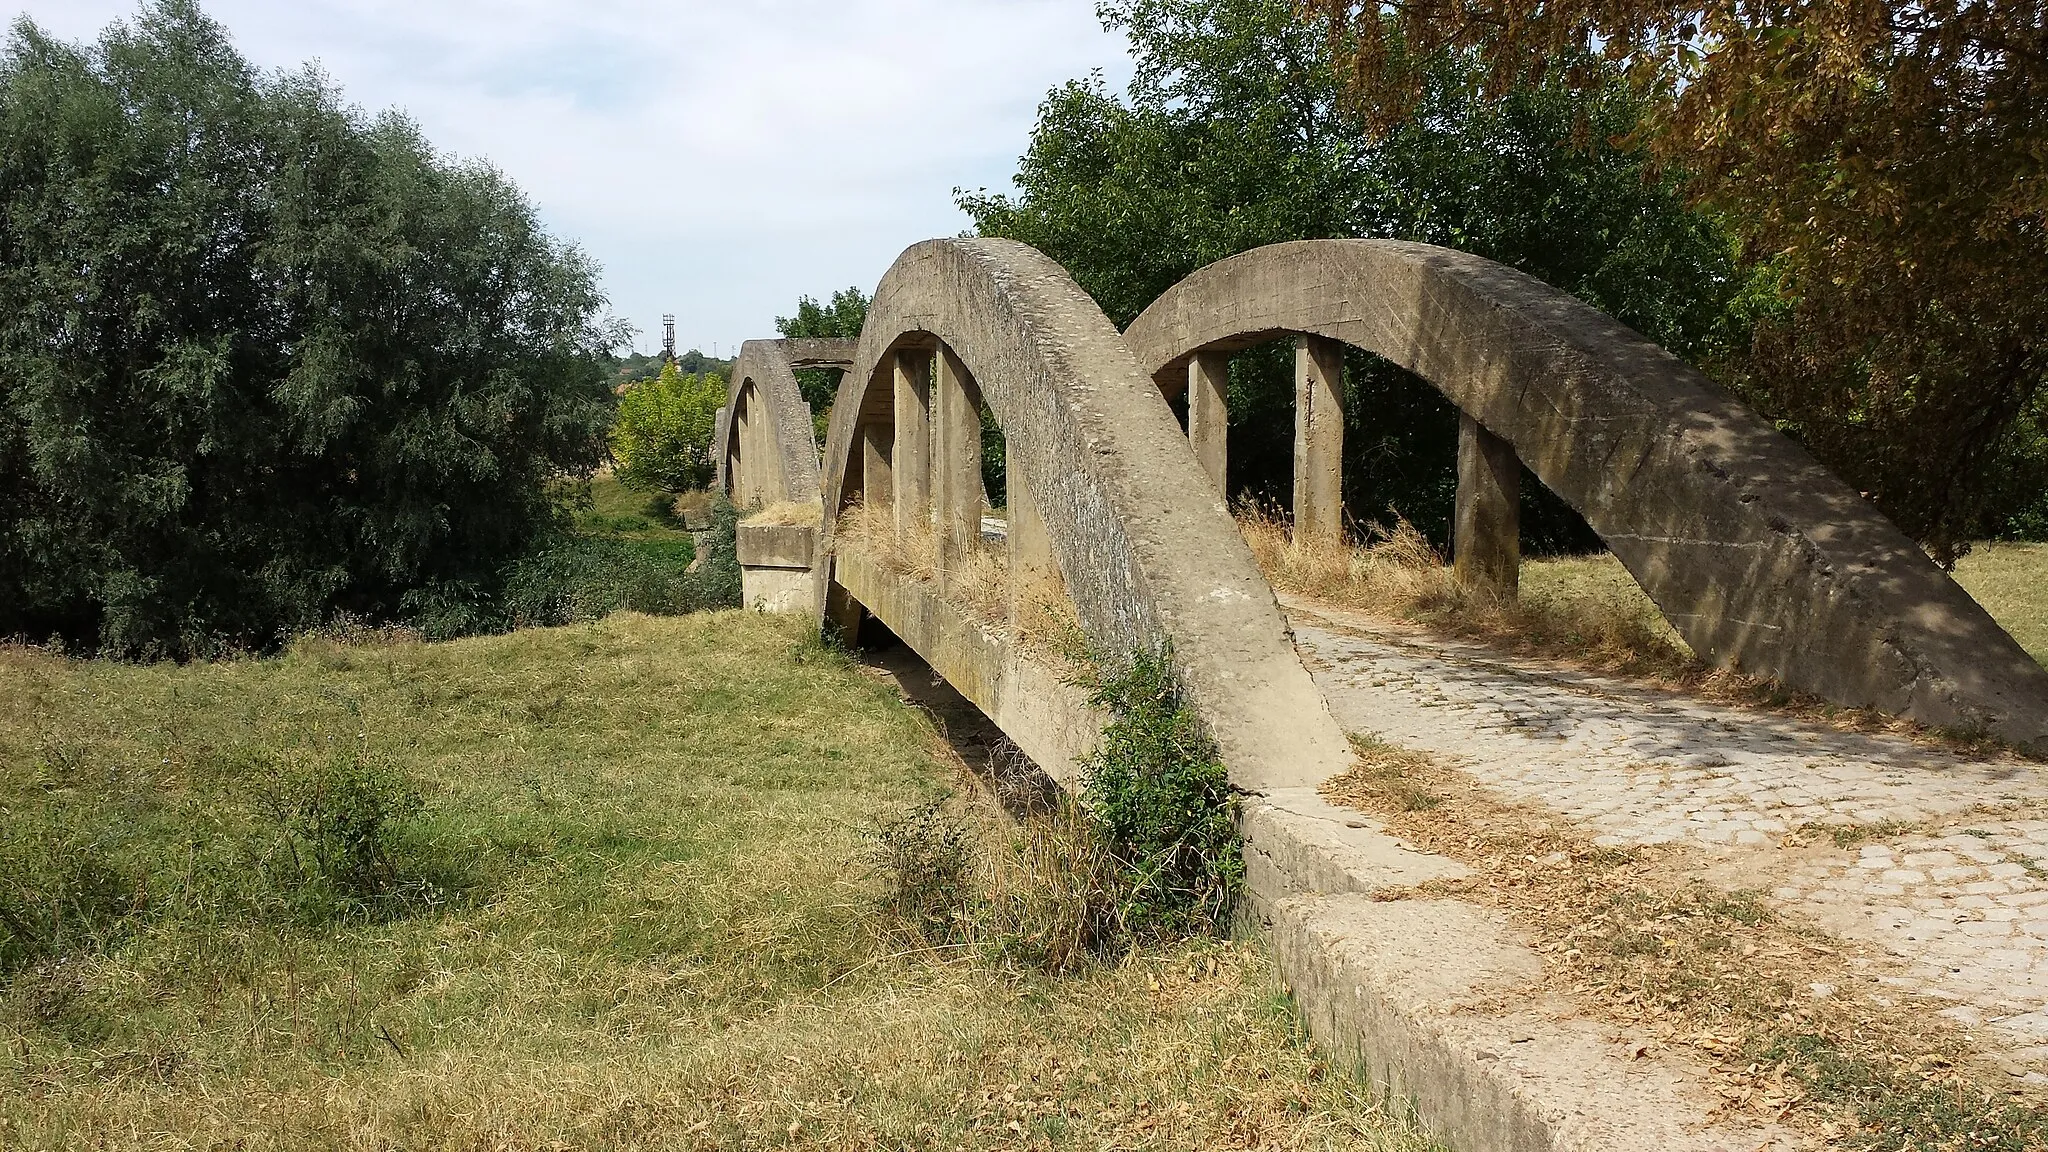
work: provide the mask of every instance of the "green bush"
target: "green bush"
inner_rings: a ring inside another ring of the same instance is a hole
[[[260,758],[246,763],[242,774],[257,792],[262,822],[256,837],[256,863],[268,890],[315,922],[354,912],[387,910],[423,898],[431,904],[437,886],[426,875],[414,835],[425,807],[415,784],[390,766],[352,753],[333,753],[307,764],[282,764]]]
[[[191,0],[153,0],[91,45],[65,45],[20,20],[0,56],[0,635],[51,636],[117,654],[182,656],[273,645],[342,611],[387,620],[413,602],[487,598],[498,571],[555,521],[550,485],[562,474],[588,475],[602,459],[614,409],[608,354],[623,333],[605,314],[595,266],[577,250],[550,237],[520,189],[486,164],[448,162],[399,114],[367,118],[315,70],[275,73],[252,66]]]
[[[878,828],[869,862],[883,882],[883,912],[913,938],[937,947],[975,947],[1004,961],[1056,975],[1123,954],[1141,943],[1168,941],[1224,928],[1242,886],[1244,872],[1238,802],[1216,748],[1174,686],[1169,657],[1140,658],[1130,671],[1100,686],[1094,700],[1115,713],[1095,753],[1084,765],[1084,785],[1078,801],[1061,794],[1025,815],[1006,842],[984,848],[971,828],[941,802],[920,806]]]
[[[1242,884],[1244,868],[1239,827],[1239,803],[1217,749],[1194,712],[1179,697],[1169,655],[1141,656],[1128,671],[1101,684],[1093,699],[1115,715],[1084,767],[1081,803],[1132,878],[1122,917],[1128,931],[1145,938],[1167,938],[1214,929],[1224,924]]]
[[[698,535],[701,541],[697,567],[691,574],[693,590],[691,610],[707,610],[742,606],[742,576],[736,553],[736,533],[740,513],[723,493],[715,493],[712,502],[710,528]]]
[[[673,493],[707,486],[713,478],[712,441],[717,411],[727,400],[727,380],[717,373],[683,374],[671,361],[657,378],[632,384],[620,397],[617,421],[611,437],[620,480],[629,488]]]
[[[391,765],[347,749],[311,754],[258,748],[233,751],[194,772],[193,791],[169,803],[153,790],[132,793],[116,783],[82,777],[66,785],[76,798],[15,806],[0,823],[0,987],[21,972],[104,951],[138,925],[169,922],[214,926],[259,924],[311,929],[340,920],[393,917],[443,905],[476,883],[468,862],[435,837],[419,787]]]

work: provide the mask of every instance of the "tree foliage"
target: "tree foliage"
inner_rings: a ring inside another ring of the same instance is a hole
[[[1404,0],[1394,3],[1317,0],[1352,94],[1368,121],[1387,132],[1408,121],[1431,87],[1425,61],[1442,51],[1469,53],[1483,65],[1468,78],[1468,90],[1498,93],[1538,83],[1583,92],[1620,66],[1650,111],[1633,140],[1655,159],[1685,166],[1689,192],[1731,222],[1760,277],[1748,311],[1755,337],[1728,369],[1750,396],[1943,560],[2048,490],[2048,455],[2039,448],[2048,413],[2041,386],[2048,329],[2048,178],[2048,16],[2035,0],[1778,0],[1765,4],[1709,5],[1684,0]]]
[[[800,296],[795,316],[775,318],[776,329],[784,338],[858,338],[865,322],[869,299],[857,286],[833,292],[828,303],[820,304],[813,296]],[[795,372],[801,394],[813,411],[815,440],[822,446],[829,428],[829,415],[836,396],[840,372],[824,369],[806,369]]]
[[[620,334],[605,322],[590,262],[545,234],[520,191],[489,167],[442,161],[411,123],[393,114],[367,120],[314,71],[260,76],[189,0],[160,0],[89,45],[60,44],[25,19],[15,24],[0,62],[0,634],[56,635],[116,652],[186,654],[270,643],[341,608],[374,618],[480,589],[555,516],[548,486],[563,473],[586,474],[601,460],[612,407],[605,356]]]
[[[1438,243],[1500,260],[1585,299],[1683,355],[1705,355],[1735,284],[1731,247],[1713,219],[1685,207],[1673,178],[1647,172],[1641,158],[1606,141],[1633,130],[1642,105],[1617,79],[1584,93],[1556,85],[1514,90],[1497,99],[1472,90],[1472,61],[1451,53],[1434,57],[1418,104],[1395,129],[1376,135],[1350,112],[1323,35],[1287,0],[1113,0],[1100,11],[1130,36],[1138,68],[1127,96],[1112,95],[1098,77],[1070,82],[1047,97],[1011,194],[965,193],[958,199],[982,233],[1020,238],[1060,260],[1121,326],[1188,272],[1235,253],[1284,239],[1387,237]],[[1456,414],[1434,389],[1376,359],[1353,354],[1347,374],[1346,499],[1360,519],[1382,517],[1391,503],[1440,540],[1449,529]],[[1292,477],[1292,357],[1270,352],[1240,356],[1232,371],[1230,450],[1238,491],[1281,500]],[[1524,516],[1536,546],[1583,546],[1592,540],[1563,505],[1530,482]]]
[[[619,478],[627,487],[644,491],[680,492],[709,486],[714,472],[712,441],[717,410],[727,401],[727,379],[718,373],[686,374],[670,361],[656,378],[632,384],[621,394],[612,444]]]

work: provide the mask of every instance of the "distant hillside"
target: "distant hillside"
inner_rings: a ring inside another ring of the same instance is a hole
[[[660,373],[662,364],[661,353],[641,354],[636,353],[616,359],[614,384],[615,390],[637,381],[656,378]],[[712,371],[729,378],[733,365],[731,359],[714,359],[695,348],[677,357],[678,369],[684,373],[695,374]]]

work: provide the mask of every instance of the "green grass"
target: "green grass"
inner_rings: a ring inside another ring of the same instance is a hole
[[[574,530],[581,535],[618,537],[634,540],[689,540],[689,535],[673,511],[673,499],[659,493],[638,492],[627,488],[613,475],[606,473],[590,481],[591,506],[575,512]]]
[[[1976,545],[1958,564],[1954,578],[1977,601],[2038,661],[2048,667],[2048,544],[1995,542]]]
[[[1957,564],[1954,579],[2039,662],[2048,667],[2048,544],[1980,543]],[[1569,600],[1600,600],[1616,611],[1636,615],[1677,640],[1652,603],[1614,557],[1606,555],[1530,560],[1521,569],[1524,595]]]
[[[0,907],[65,931],[37,931],[0,971],[0,1148],[425,1148],[1422,1147],[1306,1047],[1265,956],[1234,942],[1196,941],[1055,979],[971,956],[905,949],[881,921],[869,830],[960,783],[929,723],[883,684],[774,617],[730,612],[666,618],[621,614],[590,624],[433,644],[301,641],[279,659],[139,666],[0,649]],[[370,843],[363,867],[328,868],[317,849]]]

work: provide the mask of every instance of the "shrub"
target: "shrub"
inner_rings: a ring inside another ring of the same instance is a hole
[[[713,480],[712,445],[716,412],[727,400],[726,378],[716,373],[684,374],[672,363],[665,365],[659,377],[631,385],[620,397],[618,417],[611,440],[621,482],[630,488],[673,493],[706,486]]]
[[[248,764],[250,783],[262,789],[260,803],[270,840],[258,858],[276,890],[315,915],[362,909],[391,901],[419,885],[409,866],[413,846],[408,836],[423,813],[423,800],[415,784],[387,764],[346,752],[331,754],[307,765],[263,771],[261,764]]]
[[[698,534],[698,559],[691,574],[691,611],[742,606],[742,577],[736,551],[736,536],[739,513],[723,493],[715,493],[712,500],[710,529]]]
[[[1140,656],[1127,672],[1103,682],[1093,698],[1115,714],[1095,752],[1084,765],[1081,803],[1131,878],[1121,917],[1127,930],[1141,937],[1159,939],[1212,930],[1224,924],[1243,882],[1244,866],[1239,829],[1239,803],[1217,749],[1193,710],[1180,698],[1168,654]]]
[[[944,801],[933,801],[881,825],[873,834],[872,863],[884,879],[883,907],[931,943],[951,943],[963,935],[967,927],[964,914],[975,904],[973,885],[978,865],[971,828],[945,810]]]

